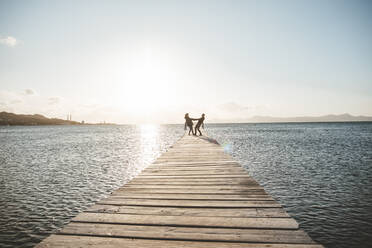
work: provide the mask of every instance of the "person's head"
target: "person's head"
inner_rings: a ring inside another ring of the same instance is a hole
[[[205,114],[203,112],[202,117],[205,117]]]
[[[185,115],[185,118],[189,118],[189,114],[187,112]]]

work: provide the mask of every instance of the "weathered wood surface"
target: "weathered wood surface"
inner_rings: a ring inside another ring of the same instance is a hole
[[[314,242],[283,209],[257,182],[214,141],[205,137],[198,137],[186,135],[137,177],[107,197],[74,218],[61,230],[42,241],[37,247],[101,247],[105,248],[124,247],[133,248],[162,247],[173,248],[180,247],[203,248],[262,248],[266,247],[277,248],[321,248],[322,246]]]
[[[266,243],[218,242],[192,241],[172,240],[165,237],[161,239],[152,239],[130,238],[122,238],[112,237],[109,235],[98,236],[90,235],[52,235],[37,246],[39,248],[48,248],[52,247],[63,248],[75,248],[79,247],[102,248],[116,248],[120,247],[129,248],[139,248],[143,247],[160,248],[322,248],[323,246],[315,244],[298,244]]]
[[[90,213],[82,213],[73,219],[74,222],[106,223],[117,224],[130,224],[164,226],[185,226],[204,227],[247,228],[283,229],[298,229],[298,224],[293,218],[250,218],[248,217],[244,218],[234,217],[236,218],[215,217],[183,216],[145,215],[139,215],[135,216],[126,214],[91,213]]]
[[[274,201],[259,201],[245,200],[235,201],[227,200],[223,201],[209,200],[208,201],[202,200],[190,200],[168,199],[164,200],[160,199],[119,199],[111,197],[110,198],[101,200],[99,204],[117,205],[138,206],[150,206],[173,207],[199,207],[212,208],[210,207],[219,208],[236,208],[259,207],[267,207],[274,208],[276,207],[281,208],[280,204]]]
[[[284,242],[299,243],[314,243],[302,230],[271,230],[224,228],[208,228],[178,227],[166,226],[122,225],[102,224],[80,223],[74,222],[64,228],[62,232],[64,234],[71,234],[78,235],[82,233],[88,233],[100,236],[107,236],[108,232],[111,236],[120,237],[126,237],[149,238],[160,239],[166,236],[173,239],[192,240],[229,241],[250,242],[261,242],[280,243]]]
[[[171,207],[161,207],[127,206],[107,205],[103,205],[97,204],[90,207],[86,212],[101,213],[109,213],[147,215],[154,215],[177,216],[204,216],[227,217],[273,217],[271,218],[280,217],[289,217],[289,215],[285,212],[283,208],[243,208],[238,210],[230,208],[193,208]]]
[[[112,198],[121,199],[164,199],[171,200],[175,199],[190,200],[232,200],[245,201],[243,200],[266,201],[273,201],[272,197],[265,195],[234,195],[228,194],[224,195],[204,194],[192,194],[182,193],[176,194],[172,193],[154,194],[137,194],[122,192],[112,194]]]

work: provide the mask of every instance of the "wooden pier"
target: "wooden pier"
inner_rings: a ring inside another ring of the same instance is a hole
[[[279,248],[319,248],[323,247],[312,240],[285,211],[242,167],[223,151],[222,147],[209,138],[185,135],[171,148],[133,180],[114,192],[110,196],[73,218],[70,223],[57,233],[50,236],[37,245],[38,248],[53,247],[89,247],[112,248],[116,247],[139,248],[155,248],[159,247],[176,248],[180,247],[203,248],[262,248],[266,247]]]

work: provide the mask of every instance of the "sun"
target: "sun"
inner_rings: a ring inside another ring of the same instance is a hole
[[[146,51],[138,54],[131,62],[126,69],[121,89],[125,94],[124,104],[128,107],[130,111],[143,114],[152,113],[169,105],[169,100],[172,93],[172,82],[174,82],[175,72],[169,57],[155,50],[147,49]]]

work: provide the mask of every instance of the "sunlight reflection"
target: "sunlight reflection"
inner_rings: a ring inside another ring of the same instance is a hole
[[[159,126],[157,125],[149,124],[139,125],[140,130],[141,154],[141,158],[143,166],[150,164],[159,154],[160,152],[158,136],[159,138]]]
[[[150,124],[142,124],[144,125],[140,125],[141,141],[148,145],[154,145],[156,142],[157,138],[159,135],[159,127],[158,125]]]
[[[233,152],[233,148],[232,144],[228,143],[223,143],[222,146],[225,152],[231,154]]]

